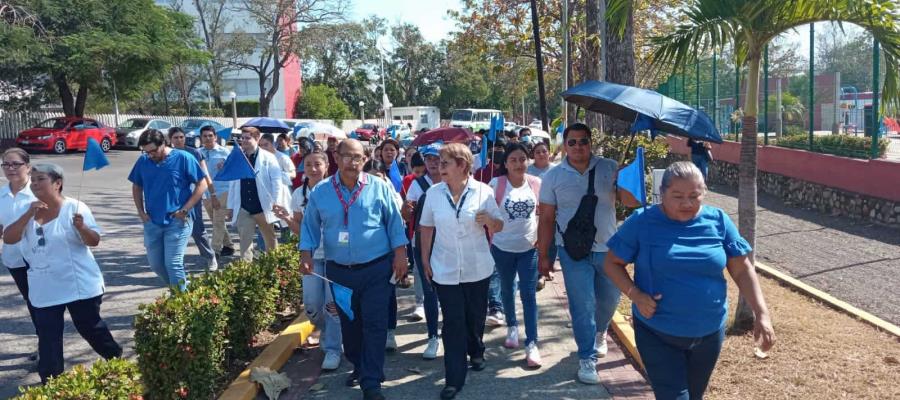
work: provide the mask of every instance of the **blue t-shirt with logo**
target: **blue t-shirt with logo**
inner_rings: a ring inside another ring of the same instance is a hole
[[[652,328],[666,334],[684,337],[700,337],[713,333],[724,326],[727,315],[727,285],[724,272],[728,258],[745,255],[752,251],[749,243],[740,236],[735,225],[724,211],[715,207],[704,205],[696,217],[686,222],[672,220],[666,216],[661,206],[656,205],[634,212],[620,227],[607,243],[609,250],[624,261],[635,264],[635,284],[642,291],[652,295],[661,294],[662,298],[658,301],[655,314],[649,319],[643,317],[634,305],[632,311],[635,318]]]
[[[155,162],[146,154],[141,156],[136,162],[128,177],[129,181],[143,189],[144,206],[153,223],[160,225],[168,225],[174,218],[171,214],[181,208],[192,195],[192,185],[205,178],[197,160],[190,154],[184,151],[172,148],[167,157],[160,163]]]

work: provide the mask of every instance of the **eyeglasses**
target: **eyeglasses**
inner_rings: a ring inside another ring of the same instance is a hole
[[[577,145],[580,145],[585,146],[590,144],[590,139],[588,138],[583,138],[579,139],[568,139],[566,143],[567,143],[568,146],[573,147]]]
[[[38,242],[38,246],[44,247],[46,243],[44,235],[44,232],[42,227],[36,227],[35,233],[39,236]]]
[[[3,162],[5,163],[0,163],[0,167],[11,170],[16,170],[25,165],[26,165],[26,163],[20,162],[15,162],[7,163]]]
[[[362,163],[365,158],[365,156],[359,155],[343,155],[342,153],[341,158],[344,163]]]

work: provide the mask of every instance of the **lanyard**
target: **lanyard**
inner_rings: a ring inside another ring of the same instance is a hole
[[[367,177],[364,173],[359,183],[359,189],[352,193],[348,203],[344,198],[338,182],[337,174],[333,175],[331,180],[337,196],[343,207],[344,213],[344,227],[348,226],[349,212],[350,207],[353,205],[360,195],[367,182]]]
[[[446,198],[451,206],[451,208],[455,210],[456,218],[458,221],[460,213],[468,195],[470,191],[468,187],[463,194],[457,206],[454,204],[452,198],[449,193],[445,193]]]

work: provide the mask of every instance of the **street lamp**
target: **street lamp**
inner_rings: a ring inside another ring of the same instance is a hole
[[[364,114],[364,110],[365,102],[363,101],[359,101],[358,106],[359,104],[361,119],[361,123],[365,124]]]
[[[237,95],[234,91],[230,91],[229,94],[230,100],[231,98],[232,107],[233,129],[237,129],[237,120],[236,99]]]

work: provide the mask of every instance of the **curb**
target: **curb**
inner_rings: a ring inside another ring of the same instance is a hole
[[[218,399],[223,400],[254,400],[260,390],[257,384],[249,380],[251,369],[257,367],[265,367],[277,372],[288,361],[296,348],[300,346],[312,332],[314,327],[308,320],[306,313],[301,311],[299,316],[266,347],[236,379],[232,382]]]
[[[892,324],[871,314],[832,296],[772,267],[768,266],[757,261],[756,263],[756,269],[771,278],[776,280],[809,297],[811,297],[837,310],[845,313],[855,318],[871,325],[878,329],[900,338],[900,327]]]
[[[636,345],[633,327],[625,318],[624,316],[617,311],[615,311],[611,323],[612,328],[621,342],[628,352],[635,360],[642,370],[646,371]]]

